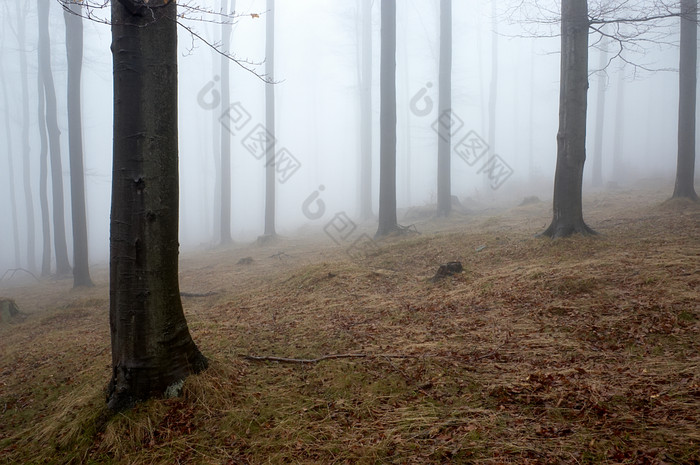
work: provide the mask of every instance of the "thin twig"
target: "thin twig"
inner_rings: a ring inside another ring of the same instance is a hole
[[[327,355],[312,359],[301,359],[281,357],[271,356],[261,356],[243,355],[242,357],[247,360],[256,361],[268,361],[284,363],[303,364],[315,364],[327,360],[336,359],[359,358],[418,358],[418,356],[406,355],[378,354],[337,354]]]

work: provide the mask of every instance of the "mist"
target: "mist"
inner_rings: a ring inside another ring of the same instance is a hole
[[[360,129],[358,1],[278,2],[275,23],[276,150],[284,149],[292,166],[277,175],[277,233],[292,237],[320,231],[340,211],[359,224]],[[454,152],[452,158],[452,192],[463,204],[482,208],[515,205],[528,195],[551,200],[556,159],[559,93],[559,37],[546,37],[550,31],[542,26],[534,36],[504,4],[497,9],[498,34],[494,36],[491,4],[479,2],[455,2],[453,14],[453,113],[458,124],[453,127],[453,148],[472,131],[486,142],[489,131],[489,86],[494,58],[498,68],[495,139],[489,153],[498,155],[509,170],[506,178],[494,185],[478,163],[471,166]],[[266,162],[244,145],[252,129],[265,123],[265,1],[237,1],[230,51],[241,63],[231,63],[231,102],[242,119],[235,121],[220,102],[219,52],[184,28],[179,28],[180,241],[183,252],[208,249],[218,245],[216,187],[218,150],[217,131],[231,131],[232,239],[237,243],[250,243],[263,233]],[[606,67],[605,114],[601,186],[590,185],[596,109],[598,49],[591,45],[589,60],[588,158],[584,180],[584,193],[609,189],[625,189],[647,179],[661,179],[671,185],[675,167],[678,114],[677,31],[671,29],[666,41],[672,45],[652,44],[630,58],[653,72],[614,60]],[[436,204],[436,174],[439,29],[439,1],[408,0],[399,4],[397,14],[397,202],[400,218],[409,209]],[[8,99],[0,95],[0,128],[5,136],[0,147],[0,217],[5,218],[0,245],[0,273],[20,267],[36,273],[40,264],[39,168],[36,5],[30,4],[26,16],[29,101],[30,178],[34,202],[36,263],[27,263],[27,214],[22,186],[19,47],[14,26],[3,28],[1,52]],[[86,19],[82,88],[83,132],[90,265],[105,265],[108,261],[112,142],[112,79],[109,25]],[[51,63],[57,92],[66,217],[70,218],[70,186],[67,136],[65,27],[61,5],[52,1],[50,12]],[[373,212],[378,209],[379,139],[379,2],[374,2],[372,31],[373,159],[372,172]],[[220,24],[193,21],[188,23],[207,43],[216,45],[220,39]],[[310,219],[302,207],[308,199],[322,200],[325,210],[319,218]],[[4,24],[17,24],[16,9],[6,3],[1,10]],[[17,225],[12,224],[13,212],[8,161],[12,161]],[[616,134],[621,140],[617,159],[621,168],[614,178],[613,154]],[[615,128],[616,111],[624,112],[621,131]],[[498,57],[491,56],[493,37],[498,39]],[[622,108],[615,106],[621,88],[625,94]],[[71,222],[66,220],[67,238],[71,238]],[[19,243],[19,263],[15,258],[15,240]]]

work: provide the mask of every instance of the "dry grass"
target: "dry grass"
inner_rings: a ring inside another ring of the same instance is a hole
[[[275,244],[213,251],[182,259],[181,290],[216,295],[184,299],[191,331],[213,366],[201,375],[188,378],[182,398],[150,401],[112,419],[99,432],[95,425],[103,407],[103,388],[109,375],[108,305],[106,284],[87,291],[70,291],[68,281],[5,290],[28,315],[21,321],[0,326],[0,463],[112,463],[145,464],[200,463],[534,463],[698,463],[700,459],[700,305],[700,207],[684,202],[662,203],[663,197],[646,191],[595,196],[586,205],[588,220],[603,236],[552,241],[531,237],[545,226],[549,215],[547,204],[532,204],[502,212],[417,223],[424,234],[384,240],[372,255],[354,262],[338,247],[320,247],[305,240],[283,240]],[[339,353],[365,353],[368,358],[328,360],[314,365],[244,361],[244,354],[306,358]],[[434,284],[430,281],[439,263],[461,259],[466,272]],[[235,265],[246,256],[254,257],[250,265]],[[270,257],[283,249],[287,256]]]

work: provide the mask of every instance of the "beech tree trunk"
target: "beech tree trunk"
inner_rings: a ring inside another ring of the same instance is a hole
[[[682,0],[681,5],[682,12],[681,23],[680,56],[679,89],[679,111],[677,171],[673,198],[686,198],[697,201],[698,197],[694,187],[696,148],[696,110],[697,88],[697,40],[698,0]]]
[[[58,124],[56,95],[50,60],[50,44],[48,20],[49,16],[49,6],[52,0],[37,0],[38,8],[39,32],[39,44],[38,48],[39,60],[39,73],[42,79],[46,108],[46,125],[48,137],[51,167],[52,203],[54,244],[56,259],[56,273],[60,276],[71,272],[67,251],[65,222],[63,180],[60,138],[60,132]]]
[[[603,166],[603,141],[605,122],[605,110],[607,79],[605,68],[608,60],[606,47],[604,43],[599,53],[599,73],[597,81],[596,102],[596,121],[594,145],[594,151],[592,163],[592,185],[595,187],[601,187],[603,183],[602,164]]]
[[[266,35],[266,73],[267,77],[270,82],[266,84],[265,94],[266,100],[266,128],[270,135],[266,149],[265,205],[264,226],[264,235],[268,237],[273,237],[276,235],[275,226],[275,208],[276,204],[275,173],[275,156],[276,152],[275,135],[275,98],[274,69],[275,31],[274,0],[267,0]]]
[[[133,0],[114,0],[111,5],[114,84],[114,131],[110,258],[110,324],[112,347],[112,375],[108,391],[108,407],[118,412],[150,397],[176,392],[179,384],[187,375],[207,368],[207,361],[191,338],[183,311],[178,284],[178,214],[177,39],[176,28],[177,8],[174,0],[152,6]]]
[[[68,93],[67,97],[68,113],[69,147],[72,225],[73,233],[73,253],[74,261],[73,265],[74,287],[88,287],[93,285],[89,272],[88,255],[88,242],[86,208],[83,155],[81,97],[81,78],[83,55],[83,39],[82,4],[74,3],[67,6],[64,10],[64,17],[66,28],[66,43],[68,70]]]
[[[40,206],[42,222],[42,258],[41,275],[45,277],[50,275],[51,271],[51,257],[52,253],[51,242],[50,217],[48,198],[48,138],[46,128],[45,97],[43,84],[41,75],[37,75],[38,115],[38,126],[40,138],[40,153],[39,157],[40,165]]]
[[[623,180],[622,159],[624,147],[625,121],[624,115],[625,99],[624,93],[625,91],[625,69],[623,65],[618,73],[617,79],[616,102],[613,150],[613,179],[619,183]]]
[[[31,184],[29,130],[29,108],[27,58],[26,41],[26,16],[28,3],[23,1],[16,1],[18,20],[17,33],[19,49],[21,84],[22,110],[22,127],[21,136],[23,168],[23,182],[25,202],[25,207],[27,219],[27,253],[28,269],[33,272],[36,271],[36,246],[35,217],[33,196]]]
[[[11,119],[11,112],[9,107],[10,103],[7,90],[4,71],[0,71],[0,86],[2,89],[5,113],[5,134],[7,151],[8,171],[9,182],[8,183],[11,208],[11,217],[13,236],[15,268],[21,267],[21,260],[19,232],[14,173],[14,159],[12,139],[12,132],[10,124]]]
[[[496,0],[491,0],[492,4],[492,13],[491,66],[491,77],[489,93],[489,126],[488,143],[491,151],[495,151],[496,125],[496,117],[498,90],[498,43],[499,39],[498,30],[497,7]],[[487,176],[484,182],[487,186],[489,182]]]
[[[360,148],[361,152],[360,165],[360,216],[362,220],[369,220],[372,216],[372,156],[373,146],[372,139],[373,135],[372,126],[372,28],[372,0],[361,0],[361,24],[360,55],[361,59],[360,82]]]
[[[541,234],[554,238],[569,236],[576,233],[595,234],[584,222],[582,210],[582,186],[584,165],[586,156],[586,125],[588,74],[588,36],[589,24],[587,0],[562,0],[561,63],[559,118],[559,128],[557,136],[557,162],[555,176],[553,206],[553,219],[549,227]]]
[[[227,245],[232,242],[231,227],[231,132],[225,127],[220,127],[221,143],[221,183],[220,240],[221,245]],[[225,111],[230,108],[230,59],[222,54],[221,59],[221,108]],[[222,37],[221,42],[222,50],[230,53],[232,26],[229,21],[222,21]],[[222,12],[226,13],[228,8],[228,4],[227,0],[222,0]],[[235,0],[232,6],[235,9]]]
[[[439,71],[439,93],[438,114],[440,118],[451,117],[452,91],[452,0],[440,0],[440,48]],[[451,211],[451,126],[444,124],[438,124],[438,150],[437,183],[437,216],[448,216]]]
[[[396,109],[396,0],[381,0],[381,54],[380,79],[380,178],[378,230],[376,234],[377,237],[390,234],[398,229],[396,206],[396,143],[397,131],[396,124],[397,120]]]

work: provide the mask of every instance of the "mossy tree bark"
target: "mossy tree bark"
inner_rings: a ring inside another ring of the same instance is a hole
[[[542,235],[554,238],[569,236],[576,233],[594,235],[594,231],[584,223],[582,209],[582,184],[586,150],[585,146],[588,80],[588,38],[589,22],[587,0],[562,0],[561,61],[560,99],[559,108],[559,128],[557,136],[557,161],[555,175],[552,223]]]
[[[108,391],[108,407],[115,411],[122,410],[150,397],[163,395],[168,387],[207,367],[207,361],[191,338],[183,311],[178,282],[178,201],[177,56],[176,1],[114,0],[112,4],[112,42],[114,85],[114,127],[113,172],[110,251],[110,324],[112,347],[112,375]]]

